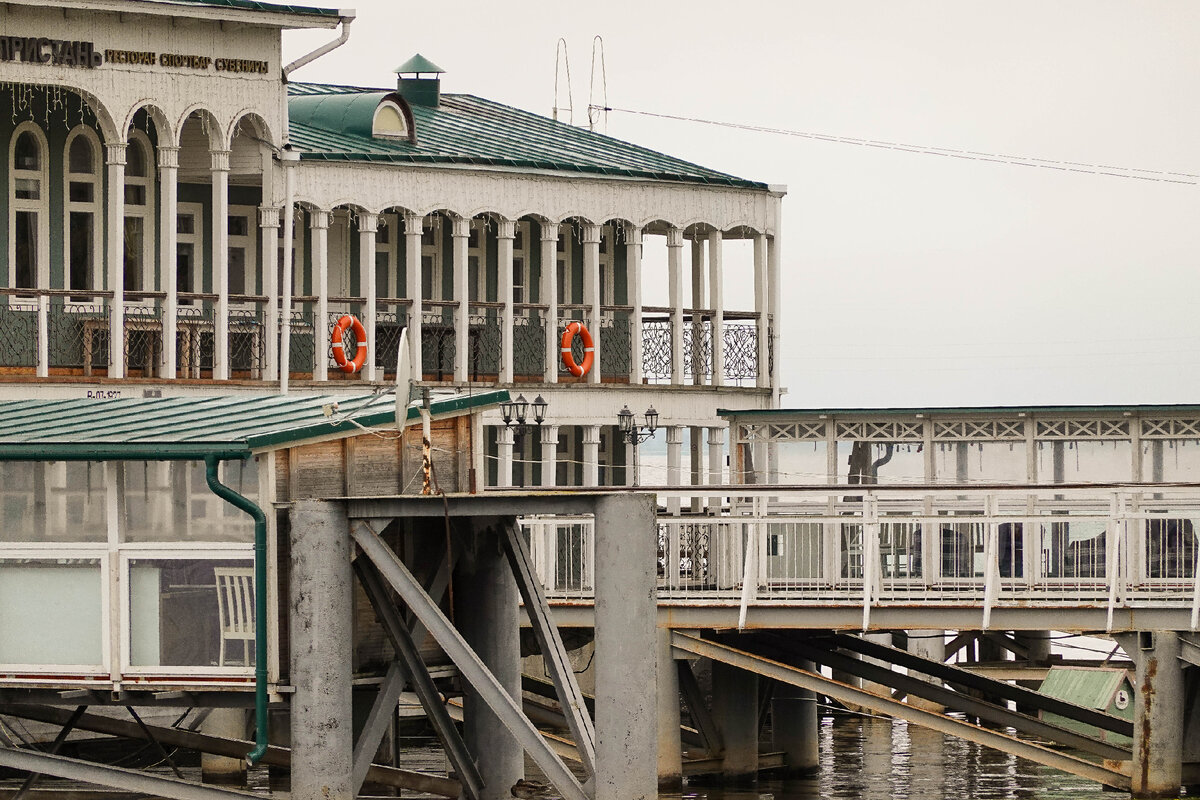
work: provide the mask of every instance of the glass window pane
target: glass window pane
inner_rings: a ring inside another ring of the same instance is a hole
[[[125,488],[123,495],[124,537],[127,542],[178,542],[191,541],[253,543],[253,519],[214,494],[207,486],[204,464],[197,462],[128,462],[124,464]],[[221,466],[221,481],[243,495],[255,500],[258,495],[257,471],[255,463],[226,463]]]
[[[228,254],[229,294],[246,294],[246,252],[244,248],[234,247],[229,249]]]
[[[421,265],[422,298],[426,300],[433,299],[434,267],[432,256],[422,256]]]
[[[40,199],[40,181],[35,178],[16,178],[14,185],[16,199],[35,200]]]
[[[38,222],[38,212],[26,211],[16,211],[15,216],[15,266],[15,288],[36,288],[36,281],[39,243],[37,234]]]
[[[177,217],[177,233],[188,235],[195,233],[195,216],[191,214],[179,214]]]
[[[102,609],[104,605],[100,565],[98,559],[71,559],[57,558],[53,560],[7,560],[0,563],[0,664],[99,666],[102,662]]]
[[[194,291],[192,278],[193,272],[194,246],[190,243],[177,243],[177,292],[190,293]]]
[[[20,170],[39,170],[41,163],[41,155],[38,140],[31,132],[25,131],[18,136],[14,150],[14,168]]]
[[[173,559],[138,559],[130,562],[130,661],[132,665],[146,667],[254,667],[254,592],[252,559],[241,560]]]
[[[139,217],[125,217],[124,279],[126,291],[140,291],[142,287],[142,274],[144,246],[144,220]]]
[[[142,206],[146,205],[147,190],[144,185],[136,184],[127,184],[125,187],[125,201],[126,205]]]
[[[239,215],[228,217],[228,234],[231,236],[244,236],[248,235],[249,229],[249,222],[248,217]]]
[[[135,142],[131,142],[126,150],[126,160],[125,175],[129,177],[147,177],[146,159],[145,154],[141,145]]]
[[[89,182],[77,181],[71,181],[69,185],[69,201],[75,203],[89,203],[93,202],[95,189],[94,184]]]
[[[69,213],[69,230],[70,244],[69,263],[70,289],[87,289],[92,287],[94,257],[93,250],[94,214],[87,212],[73,212]]]
[[[79,174],[92,174],[95,170],[95,156],[93,148],[85,135],[79,135],[74,138],[71,145],[68,158],[70,173]]]

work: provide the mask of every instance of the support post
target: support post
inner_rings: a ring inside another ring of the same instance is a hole
[[[599,486],[600,434],[600,426],[596,425],[582,425],[583,437],[583,485],[591,487]]]
[[[107,176],[107,244],[106,255],[109,287],[113,293],[109,313],[110,336],[108,378],[125,378],[124,281],[124,191],[126,156],[126,142],[105,144]]]
[[[723,781],[729,785],[753,784],[757,779],[758,765],[758,675],[715,660],[712,665],[714,715],[724,743],[722,766]]]
[[[355,800],[352,773],[353,734],[351,721],[353,605],[348,524],[343,505],[326,501],[296,500],[290,512],[291,522],[289,622],[291,649],[291,678],[296,690],[292,696],[291,735],[293,752],[291,797],[295,800]]]
[[[666,427],[665,437],[667,446],[667,486],[681,486],[682,448],[682,438],[683,426],[672,425]],[[669,498],[666,502],[668,513],[674,515],[679,515],[681,508],[681,502],[679,498]]]
[[[500,219],[497,224],[498,296],[502,304],[500,325],[501,331],[501,348],[499,382],[503,384],[512,384],[514,372],[513,353],[514,318],[514,242],[516,230],[516,222],[506,219]]]
[[[676,386],[684,384],[683,335],[683,288],[682,261],[683,239],[681,229],[672,226],[667,232],[668,262],[668,285],[669,303],[671,310],[671,383]]]
[[[514,435],[512,429],[507,426],[493,426],[496,432],[498,461],[497,466],[497,487],[511,487],[513,482]]]
[[[558,379],[558,366],[560,358],[560,343],[557,274],[557,247],[559,232],[559,224],[550,222],[541,222],[541,303],[547,306],[545,313],[546,350],[544,379],[545,383],[556,383]]]
[[[680,735],[681,718],[679,673],[676,666],[671,643],[672,631],[668,628],[657,629],[657,701],[658,723],[658,751],[657,766],[659,791],[678,792],[682,789],[682,751]]]
[[[229,291],[228,248],[228,183],[230,167],[230,150],[210,150],[212,189],[212,220],[211,225],[212,269],[214,288],[217,295],[214,330],[215,347],[214,358],[214,379],[219,380],[228,380],[230,376],[229,345],[229,314],[230,308]]]
[[[543,424],[540,428],[538,434],[539,438],[541,463],[541,486],[546,487],[552,487],[556,485],[556,462],[558,439],[558,425]]]
[[[789,776],[805,776],[815,774],[819,769],[819,727],[816,696],[813,692],[786,683],[776,682],[771,701],[772,736],[774,749],[784,753],[785,774]],[[815,673],[815,666],[810,662],[800,662],[798,668]]]
[[[244,759],[227,757],[213,754],[201,753],[201,769],[202,781],[207,784],[244,786],[246,782],[246,764]],[[212,708],[201,729],[204,734],[219,738],[237,740],[244,739],[246,734],[246,710],[241,708]]]
[[[312,210],[309,214],[311,237],[311,258],[314,289],[317,297],[316,316],[313,325],[315,345],[313,378],[318,381],[327,381],[330,357],[328,261],[328,231],[331,213],[323,210]]]
[[[422,348],[423,301],[421,278],[421,241],[423,233],[424,216],[409,213],[404,215],[405,227],[405,245],[406,295],[410,302],[408,309],[406,326],[408,333],[410,367],[415,381],[423,381]]]
[[[471,219],[456,218],[452,219],[452,275],[454,299],[456,303],[454,310],[455,348],[454,381],[460,383],[466,383],[468,379],[468,365],[470,361],[470,340],[469,336],[470,302],[468,286],[468,247],[471,224]]]
[[[721,231],[714,230],[709,232],[708,243],[709,269],[709,304],[713,311],[711,324],[712,342],[712,385],[720,386],[725,384],[724,372],[725,374],[723,276],[723,239]]]
[[[656,528],[655,499],[652,494],[628,493],[597,497],[594,516],[596,692],[596,777],[595,800],[652,800],[657,797],[657,741],[658,735],[656,609]]]
[[[278,279],[279,269],[278,259],[279,248],[280,208],[272,206],[259,206],[259,225],[261,230],[263,271],[263,292],[266,296],[265,317],[262,322],[266,345],[262,376],[269,381],[278,375],[279,355],[280,312]],[[165,349],[170,355],[172,368],[168,371],[168,377],[174,377],[174,346]],[[174,342],[174,328],[166,341]]]
[[[715,486],[724,484],[724,468],[725,452],[724,448],[725,434],[725,428],[717,427],[708,427],[707,432],[708,456],[708,483]],[[721,496],[711,496],[708,500],[708,510],[711,515],[720,515],[723,500]]]
[[[367,339],[367,356],[363,371],[364,378],[368,381],[377,381],[376,353],[377,343],[377,291],[376,260],[376,237],[378,222],[378,215],[367,212],[358,212],[359,241],[359,266],[360,282],[365,298],[364,323]]]
[[[602,299],[600,289],[600,270],[599,255],[601,236],[601,226],[593,223],[584,223],[581,227],[583,251],[583,301],[587,309],[586,314],[588,326],[593,339],[595,360],[586,377],[587,382],[591,384],[600,384],[601,378],[602,326],[603,320],[601,311]]]
[[[161,284],[165,294],[162,338],[161,375],[169,380],[177,377],[176,348],[178,309],[177,260],[177,231],[178,147],[160,145],[157,150],[160,194],[159,257]]]
[[[1138,800],[1145,798],[1175,798],[1179,796],[1182,782],[1182,741],[1185,705],[1184,696],[1183,664],[1180,659],[1180,642],[1176,632],[1158,631],[1144,631],[1137,634],[1140,657],[1136,658],[1136,685],[1132,777],[1132,797]]]
[[[625,226],[626,248],[626,264],[628,301],[632,308],[630,323],[631,351],[630,382],[637,386],[643,383],[643,294],[641,286],[642,262],[642,230],[634,225],[630,224]]]

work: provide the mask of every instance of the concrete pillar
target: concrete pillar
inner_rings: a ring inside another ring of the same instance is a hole
[[[758,675],[713,660],[712,667],[714,719],[720,731],[725,746],[722,764],[722,776],[725,783],[734,785],[754,783],[757,779],[758,765],[758,706]]]
[[[583,302],[587,309],[587,324],[593,340],[595,357],[593,365],[586,377],[588,384],[599,384],[601,380],[601,365],[599,355],[602,351],[601,335],[602,329],[599,252],[601,237],[601,225],[584,223],[581,228],[583,251]]]
[[[654,495],[639,493],[608,494],[596,500],[594,555],[596,679],[596,800],[654,800],[657,796],[657,743],[658,733],[656,596],[656,519]]]
[[[1028,663],[1033,666],[1045,666],[1049,664],[1051,653],[1051,631],[1023,631],[1014,633],[1014,640],[1028,649]],[[1033,680],[1031,681],[1018,681],[1017,684],[1026,688],[1037,689],[1040,685],[1040,681]],[[1018,703],[1017,710],[1026,713],[1035,713],[1034,709]]]
[[[556,468],[558,437],[558,425],[543,424],[539,430],[539,437],[541,464],[541,486],[546,487],[552,487],[556,485]]]
[[[704,463],[704,455],[702,433],[705,429],[697,426],[689,426],[688,430],[689,456],[689,485],[698,486],[704,484],[706,477]],[[697,493],[690,498],[689,506],[692,513],[700,513],[702,506],[702,499]]]
[[[909,632],[907,639],[907,650],[911,653],[939,664],[944,663],[946,655],[944,631],[913,630]],[[910,695],[907,701],[912,705],[919,708],[941,712],[945,707]],[[941,681],[935,680],[914,670],[909,670],[910,675],[937,685],[941,685]]]
[[[423,302],[421,278],[421,241],[423,233],[424,216],[407,212],[404,217],[405,233],[406,296],[410,301],[407,316],[407,327],[411,369],[415,380],[423,380],[422,349]]]
[[[671,310],[671,345],[672,359],[671,363],[672,385],[682,385],[684,381],[683,340],[683,293],[682,258],[683,240],[682,233],[677,227],[670,227],[667,232],[668,260],[668,285],[669,303]]]
[[[706,308],[705,255],[706,240],[693,233],[690,250],[691,262],[691,317],[690,326],[693,344],[689,366],[692,372],[692,382],[697,385],[705,384],[705,366],[703,358],[703,348],[698,344],[703,341],[704,325],[702,310]]]
[[[244,759],[225,757],[201,753],[201,771],[203,783],[236,786],[244,786],[246,781],[246,763]],[[246,710],[241,708],[212,708],[201,726],[201,732],[206,735],[230,739],[246,739]]]
[[[1137,658],[1132,781],[1132,798],[1174,798],[1179,796],[1182,782],[1182,743],[1185,705],[1184,680],[1178,635],[1174,632],[1154,631],[1137,633],[1141,658]]]
[[[719,427],[708,427],[707,432],[708,458],[708,484],[715,486],[724,484],[724,469],[725,455],[724,450],[725,428]],[[722,497],[718,495],[708,498],[708,508],[710,514],[719,514],[721,510]]]
[[[108,378],[125,378],[124,283],[124,192],[126,157],[126,142],[105,144],[107,179],[106,257],[108,276],[108,286],[113,292],[110,308],[110,338]]]
[[[784,683],[776,683],[771,703],[772,737],[774,750],[784,752],[785,766],[784,773],[788,776],[803,776],[815,774],[819,769],[819,724],[816,695],[810,691]],[[799,666],[807,671],[815,672],[815,665],[810,662],[802,662]]]
[[[456,571],[455,590],[456,624],[468,643],[508,693],[519,703],[521,694],[520,667],[519,594],[510,568],[493,535],[478,533],[474,549]],[[481,800],[511,800],[510,788],[525,775],[523,750],[506,728],[472,688],[467,685],[464,700],[464,741],[477,762],[485,787]]]
[[[493,426],[496,431],[498,456],[497,487],[511,487],[513,482],[514,435],[512,429],[507,426]]]
[[[159,271],[162,288],[165,294],[163,325],[163,341],[161,361],[161,376],[169,379],[176,379],[176,341],[178,306],[177,291],[177,204],[179,147],[160,145],[158,149],[159,210]]]
[[[352,661],[353,599],[348,524],[344,507],[337,503],[314,500],[299,500],[291,507],[289,610],[291,680],[296,689],[291,698],[292,800],[354,800],[351,772],[353,743],[352,720]]]
[[[599,486],[600,434],[600,426],[596,425],[581,425],[583,436],[583,485],[591,487]]]
[[[757,317],[756,331],[757,337],[757,376],[756,383],[759,388],[771,387],[771,381],[767,366],[770,354],[769,329],[768,320],[771,312],[768,291],[768,280],[767,239],[765,234],[757,233],[753,239],[753,263],[755,310]]]
[[[725,360],[724,343],[724,334],[723,267],[722,257],[723,249],[722,231],[714,230],[709,233],[708,252],[709,258],[710,306],[713,311],[711,324],[712,328],[712,350],[713,364],[712,385],[724,385],[724,364]]]
[[[561,358],[560,343],[561,334],[558,316],[557,255],[557,246],[559,227],[557,223],[541,222],[541,283],[540,302],[547,306],[545,312],[546,353],[544,379],[545,383],[556,383],[558,378],[558,366]]]
[[[453,298],[457,304],[454,309],[455,345],[454,380],[464,384],[468,379],[468,366],[470,361],[469,338],[469,298],[468,281],[469,277],[468,248],[471,224],[471,219],[456,218],[452,219],[452,266]]]
[[[228,241],[228,182],[230,166],[230,150],[211,150],[212,214],[210,237],[214,290],[217,295],[214,332],[215,345],[213,377],[217,380],[227,380],[230,376],[229,345],[229,308]]]
[[[316,317],[313,324],[315,344],[313,379],[320,381],[327,380],[330,357],[328,328],[329,324],[328,257],[328,231],[331,215],[328,211],[318,210],[310,210],[309,215],[311,242],[311,257],[313,289],[317,297],[316,310]]]
[[[630,382],[636,386],[643,382],[643,314],[642,310],[643,296],[641,285],[642,239],[643,234],[640,228],[631,224],[625,226],[627,290],[628,301],[632,308],[630,324],[631,348],[631,361]]]
[[[863,640],[874,643],[889,646],[893,646],[893,634],[889,631],[882,632],[871,632],[860,634]],[[890,696],[894,689],[863,679],[860,686],[866,691],[883,696]],[[862,656],[863,661],[889,670],[892,665],[883,660]]]
[[[514,370],[513,355],[514,311],[513,305],[514,285],[514,254],[513,247],[516,229],[514,220],[500,219],[497,223],[497,239],[498,299],[502,303],[501,316],[501,350],[499,382],[505,384],[512,383]]]
[[[373,381],[377,379],[376,356],[377,334],[376,236],[378,223],[378,215],[367,212],[359,212],[357,216],[359,235],[359,282],[365,301],[362,321],[367,335],[367,353],[366,362],[362,371],[366,380]]]
[[[682,476],[681,472],[682,458],[682,440],[683,426],[666,426],[665,435],[667,447],[667,486],[680,486]],[[681,504],[679,498],[671,498],[666,501],[667,512],[674,515],[680,514]]]
[[[678,672],[670,643],[672,632],[669,628],[658,628],[657,633],[657,700],[658,722],[658,786],[661,791],[679,792],[682,787],[682,749],[680,735],[681,716]]]
[[[265,355],[262,372],[263,378],[270,379],[278,375],[279,355],[280,307],[278,278],[280,208],[271,206],[259,206],[259,224],[262,247],[263,292],[266,297],[265,318],[262,323],[265,334]],[[175,361],[175,347],[164,348],[164,354],[169,354],[170,362],[168,377],[174,377]],[[171,334],[164,340],[174,342],[174,318],[172,318]],[[174,266],[170,285],[174,287]],[[168,290],[169,303],[174,289]]]

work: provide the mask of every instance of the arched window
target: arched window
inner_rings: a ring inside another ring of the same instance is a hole
[[[99,138],[94,130],[85,126],[78,126],[68,134],[65,150],[64,230],[65,236],[65,284],[68,289],[91,290],[99,288],[96,267],[101,249],[102,190],[101,175],[101,151]]]
[[[125,213],[124,286],[126,291],[151,291],[155,289],[152,278],[154,271],[152,265],[154,234],[153,178],[155,173],[152,144],[144,132],[134,130],[130,134],[126,154],[125,179]]]
[[[410,138],[410,129],[406,118],[403,112],[395,102],[384,100],[376,109],[372,122],[372,135],[377,136],[395,138]]]
[[[9,195],[9,218],[8,287],[30,289],[48,284],[49,262],[49,222],[48,218],[49,196],[47,176],[47,144],[43,133],[33,122],[23,122],[15,129],[9,151],[10,176]]]

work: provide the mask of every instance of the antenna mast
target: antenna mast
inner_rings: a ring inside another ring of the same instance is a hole
[[[567,111],[569,124],[573,124],[573,102],[569,64],[569,59],[567,49],[567,43],[564,37],[560,37],[556,46],[556,58],[554,88],[554,97],[552,111],[552,118],[558,121],[560,109]],[[559,106],[559,79],[560,73],[565,71],[566,82],[566,100],[567,104],[564,108]]]

